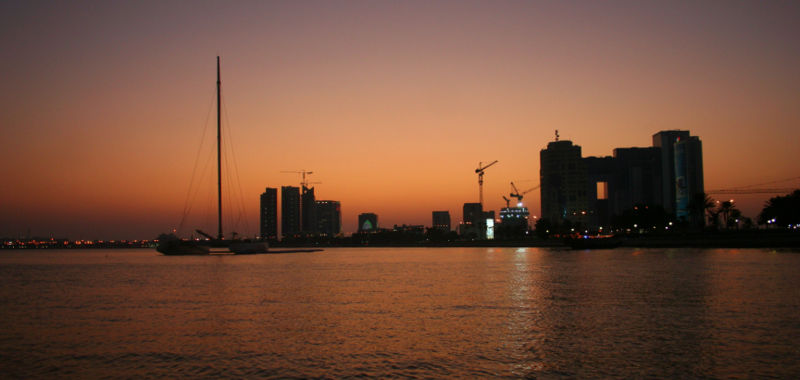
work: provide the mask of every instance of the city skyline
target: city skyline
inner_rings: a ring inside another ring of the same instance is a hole
[[[266,187],[297,186],[298,178],[280,171],[309,169],[321,198],[341,201],[343,233],[356,232],[359,213],[376,213],[382,225],[429,225],[432,210],[448,211],[457,226],[463,203],[478,202],[477,163],[500,162],[485,172],[484,210],[501,210],[512,180],[522,189],[538,184],[540,150],[554,139],[554,130],[583,149],[583,156],[610,156],[614,148],[651,146],[651,135],[662,130],[690,130],[702,139],[705,191],[744,186],[796,177],[800,167],[795,147],[800,138],[800,48],[794,40],[800,32],[798,3],[747,3],[645,4],[626,2],[553,4],[528,2],[282,3],[46,3],[6,2],[0,5],[0,39],[8,48],[0,68],[6,75],[0,95],[0,121],[6,145],[0,154],[6,179],[1,191],[0,236],[32,235],[94,239],[149,239],[178,225],[207,113],[213,101],[214,56],[221,55],[225,122],[229,122],[251,235],[259,232],[259,196]],[[732,195],[745,216],[755,217],[772,194]],[[532,216],[542,213],[538,190],[524,198]]]

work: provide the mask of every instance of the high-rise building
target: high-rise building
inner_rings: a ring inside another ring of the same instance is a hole
[[[281,186],[281,217],[282,235],[285,237],[290,237],[300,234],[300,192],[298,187],[288,186]]]
[[[322,201],[316,201],[316,213],[318,225],[318,234],[326,236],[335,236],[341,232],[341,207],[339,201],[320,200]]]
[[[277,189],[273,188],[267,187],[264,193],[261,194],[260,199],[260,235],[262,239],[269,240],[276,240],[278,236],[277,219]]]
[[[702,144],[698,136],[690,136],[687,138],[678,138],[674,144],[674,159],[676,206],[675,211],[677,220],[688,221],[695,223],[702,223],[704,219],[703,211],[698,209],[692,212],[690,205],[693,199],[702,198],[704,195],[704,185],[702,155]]]
[[[653,135],[653,147],[660,148],[661,152],[662,184],[662,204],[665,210],[669,213],[674,214],[676,209],[676,179],[674,161],[675,163],[674,144],[679,139],[688,139],[690,135],[690,131],[676,130],[661,131]]]
[[[666,211],[673,214],[680,220],[687,220],[701,223],[704,215],[690,215],[689,204],[692,198],[701,196],[704,192],[704,188],[702,156],[702,145],[699,137],[690,135],[690,131],[677,130],[659,131],[653,135],[653,146],[661,148],[663,204]]]
[[[589,228],[608,226],[614,215],[621,215],[639,205],[650,206],[662,206],[667,213],[674,215],[680,220],[702,223],[703,214],[692,215],[691,204],[693,199],[702,197],[704,190],[702,156],[702,144],[698,137],[689,135],[689,131],[672,130],[659,132],[653,135],[653,147],[615,148],[612,156],[580,158],[580,147],[569,141],[557,141],[549,143],[547,148],[540,153],[541,161],[540,165],[542,216],[557,223],[567,220],[580,223]]]
[[[465,224],[469,224],[480,225],[484,217],[482,206],[480,203],[464,203],[462,210],[463,212],[463,221]]]
[[[614,178],[616,173],[615,160],[612,156],[605,156],[603,157],[584,157],[583,161],[587,171],[587,199],[589,211],[587,214],[587,227],[593,228],[597,227],[610,226],[612,221],[613,211],[611,196],[614,192]]]
[[[581,147],[567,140],[549,142],[547,148],[540,151],[540,176],[542,217],[556,223],[561,223],[566,220],[573,222],[585,223],[589,209],[587,193],[587,172],[581,156]]]
[[[483,209],[481,203],[464,203],[462,210],[462,223],[459,227],[459,234],[463,236],[472,236],[473,238],[482,239],[485,237],[485,219]]]
[[[613,181],[612,213],[619,214],[638,205],[645,205],[650,206],[659,205],[663,206],[663,188],[662,177],[663,173],[662,156],[662,149],[654,147],[635,147],[631,148],[617,148],[613,151],[615,163],[615,175]]]
[[[358,232],[367,232],[374,231],[378,229],[378,216],[373,213],[363,213],[358,215],[358,221],[359,225]]]
[[[301,232],[307,234],[313,234],[317,233],[316,201],[313,187],[309,188],[303,186],[302,190],[303,190],[301,198],[302,200],[301,210],[302,216],[302,221],[301,223],[302,227]]]
[[[448,232],[451,228],[451,220],[450,216],[449,211],[433,211],[432,216],[432,228],[437,229]]]

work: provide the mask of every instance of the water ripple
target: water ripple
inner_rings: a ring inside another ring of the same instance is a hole
[[[32,252],[20,257],[0,256],[0,373],[12,378],[78,377],[83,378],[405,378],[651,378],[800,377],[800,331],[799,254],[740,249],[735,256],[724,250],[638,250],[608,250],[600,254],[532,249],[519,256],[514,249],[458,249],[330,249],[319,255],[280,255],[241,257],[166,259],[146,251],[108,251],[108,256],[125,255],[123,264],[80,251],[65,251],[58,263]]]

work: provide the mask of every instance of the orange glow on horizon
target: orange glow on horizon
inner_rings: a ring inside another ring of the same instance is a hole
[[[198,147],[205,127],[204,160],[213,145],[215,56],[220,53],[226,122],[239,174],[249,228],[236,231],[249,236],[258,232],[258,197],[265,187],[297,186],[300,177],[281,170],[313,170],[317,199],[341,201],[344,233],[355,232],[358,213],[376,212],[381,228],[395,224],[431,224],[431,211],[448,209],[454,227],[461,219],[462,203],[478,201],[477,162],[500,161],[485,172],[484,208],[499,211],[514,181],[522,191],[539,183],[539,154],[558,129],[563,137],[582,147],[584,156],[610,155],[615,147],[651,146],[651,135],[663,129],[686,129],[703,140],[705,189],[729,188],[791,177],[800,171],[796,147],[800,137],[800,51],[793,36],[798,36],[798,4],[738,4],[760,12],[735,11],[703,4],[641,4],[635,8],[593,3],[572,4],[435,2],[428,3],[318,5],[317,10],[291,3],[241,5],[197,4],[189,13],[182,3],[160,5],[100,4],[90,11],[73,4],[4,6],[15,18],[14,31],[0,37],[15,59],[0,61],[5,90],[0,95],[0,124],[4,133],[1,237],[27,233],[54,237],[148,239],[179,225]],[[198,194],[190,226],[213,225],[213,183]],[[755,217],[770,194],[735,196],[745,216]],[[538,189],[523,198],[532,215],[540,215]],[[218,28],[207,28],[210,19],[218,20]],[[239,207],[226,201],[226,213]]]

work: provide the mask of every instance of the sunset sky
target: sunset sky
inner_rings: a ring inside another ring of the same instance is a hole
[[[244,200],[248,226],[236,227],[241,234],[257,234],[259,194],[267,187],[299,184],[300,176],[280,171],[312,170],[318,199],[342,201],[343,232],[354,232],[359,212],[377,212],[380,225],[430,224],[432,210],[449,210],[455,225],[461,220],[461,204],[478,201],[477,164],[500,160],[486,171],[484,189],[486,209],[500,210],[513,180],[523,189],[539,184],[539,153],[559,130],[561,137],[582,146],[584,155],[610,155],[615,147],[651,146],[653,133],[668,129],[688,129],[703,141],[706,190],[745,186],[800,176],[800,2],[682,1],[678,2],[626,1],[327,1],[237,2],[215,1],[92,2],[0,1],[0,118],[3,185],[0,189],[0,237],[26,235],[98,239],[152,238],[179,225],[203,131],[207,127],[204,149],[211,154],[216,55],[222,56],[223,96]],[[212,185],[207,180],[187,227],[212,229]],[[735,200],[746,216],[755,217],[770,194],[714,197]],[[538,190],[525,198],[534,215],[540,214]],[[797,181],[762,187],[798,187]]]

